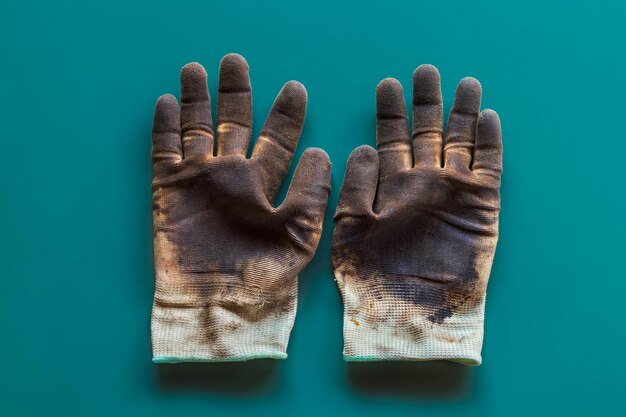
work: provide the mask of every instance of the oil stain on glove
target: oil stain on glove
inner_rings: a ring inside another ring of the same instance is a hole
[[[445,133],[443,129],[443,111],[439,72],[434,66],[424,65],[416,69],[413,79],[413,133],[411,138],[401,84],[393,79],[383,80],[377,88],[377,151],[368,146],[360,146],[350,155],[335,217],[332,256],[335,275],[344,303],[344,359],[349,360],[449,360],[472,365],[481,364],[481,355],[486,289],[498,237],[499,193],[502,164],[501,130],[498,115],[489,109],[480,113],[481,86],[477,80],[468,77],[460,81]]]
[[[157,101],[153,129],[153,207],[156,286],[152,318],[153,362],[209,361],[232,361],[259,358],[285,358],[288,339],[294,322],[297,299],[297,275],[312,258],[320,238],[323,217],[330,189],[330,162],[326,153],[318,149],[306,149],[298,165],[286,199],[278,208],[273,207],[273,200],[287,173],[304,123],[307,99],[306,90],[299,82],[289,81],[279,93],[250,157],[246,157],[251,136],[252,108],[248,65],[240,55],[231,54],[224,57],[220,65],[217,128],[214,133],[205,70],[197,63],[187,64],[181,71],[181,104],[171,95],[164,95]]]

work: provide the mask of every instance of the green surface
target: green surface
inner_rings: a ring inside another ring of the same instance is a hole
[[[626,291],[624,185],[626,66],[624,57],[626,5],[622,2],[386,2],[384,7],[371,2],[224,2],[92,2],[3,0],[0,6],[0,231],[0,357],[0,416],[151,415],[207,416],[434,415],[449,416],[624,415],[626,313],[623,298]],[[313,262],[301,275],[298,313],[287,360],[220,364],[156,365],[151,362],[149,325],[153,286],[150,180],[150,131],[154,101],[164,92],[178,93],[178,74],[182,64],[198,60],[208,69],[211,93],[215,98],[218,62],[228,51],[245,55],[251,67],[257,133],[279,88],[290,78],[303,82],[309,91],[309,114],[297,156],[308,146],[322,146],[333,160],[333,186],[323,238]],[[476,76],[484,86],[483,106],[497,109],[503,121],[505,154],[500,241],[489,287],[483,365],[473,369],[454,364],[347,364],[342,360],[341,304],[330,270],[331,220],[348,153],[361,143],[374,144],[374,88],[383,77],[396,76],[409,92],[412,70],[421,63],[433,63],[441,70],[446,110],[450,107],[456,82],[465,75]]]

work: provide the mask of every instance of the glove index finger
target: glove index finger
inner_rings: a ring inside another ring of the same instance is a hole
[[[411,152],[410,137],[408,127],[408,117],[401,84],[396,79],[388,78],[379,83],[376,90],[377,124],[377,145],[382,175],[390,175],[400,171],[413,167],[413,158]]]
[[[273,202],[277,192],[284,179],[289,168],[304,124],[307,102],[307,92],[303,85],[296,81],[290,81],[282,88],[275,101],[255,145],[252,158],[257,160],[264,172],[264,191],[268,201]]]

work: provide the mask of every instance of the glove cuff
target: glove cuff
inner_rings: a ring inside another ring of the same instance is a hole
[[[469,365],[480,365],[484,329],[483,328],[485,299],[470,308],[462,308],[440,322],[433,322],[427,313],[415,305],[401,300],[372,295],[370,289],[360,288],[342,285],[342,281],[337,279],[344,302],[344,349],[343,353],[345,361],[412,361],[447,360]]]
[[[190,307],[165,305],[157,300],[154,301],[151,328],[152,332],[153,362],[160,363],[230,361],[242,361],[260,358],[283,359],[287,357],[286,348],[295,317],[295,301],[293,308],[278,315],[252,322],[231,311],[219,306]]]

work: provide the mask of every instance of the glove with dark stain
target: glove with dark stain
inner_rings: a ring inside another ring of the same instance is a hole
[[[417,68],[413,78],[413,132],[412,147],[401,84],[393,79],[383,80],[377,88],[377,151],[368,146],[360,146],[350,155],[336,213],[332,255],[335,275],[344,303],[344,359],[349,360],[450,360],[472,365],[480,365],[486,289],[498,237],[499,193],[502,164],[501,128],[497,114],[489,109],[480,113],[481,87],[476,79],[466,78],[459,83],[445,133],[443,129],[443,112],[439,73],[434,66],[425,65]]]
[[[198,63],[187,64],[181,71],[181,105],[172,94],[160,97],[156,106],[153,130],[153,207],[156,286],[152,318],[153,362],[205,361],[232,361],[259,358],[285,358],[288,340],[295,316],[297,296],[297,275],[311,259],[319,241],[324,213],[330,188],[330,161],[321,149],[307,149],[303,154],[284,202],[275,209],[273,202],[289,168],[304,123],[307,97],[305,88],[299,82],[289,81],[279,93],[250,157],[246,157],[251,136],[252,108],[248,65],[240,55],[231,54],[223,58],[220,68],[216,135],[213,130],[206,72]]]

